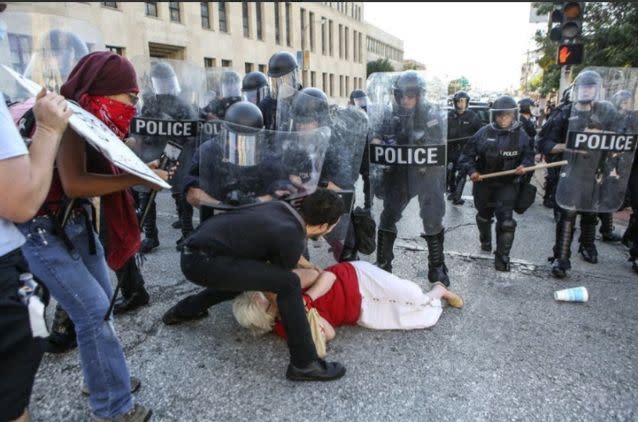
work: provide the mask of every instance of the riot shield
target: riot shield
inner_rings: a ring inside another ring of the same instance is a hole
[[[206,86],[206,95],[202,98],[201,105],[200,117],[204,120],[208,121],[213,120],[223,120],[226,110],[233,104],[243,99],[241,91],[241,75],[236,72],[226,68],[208,68],[205,70]]]
[[[262,201],[283,199],[295,207],[317,187],[330,137],[330,128],[324,127],[302,132],[279,132],[242,126],[222,121],[217,134],[213,134],[209,127],[213,122],[205,122],[200,131],[200,144],[195,157],[198,162],[198,188],[202,190],[200,214],[202,219],[233,208]]]
[[[19,74],[45,87],[50,91],[59,93],[60,88],[77,62],[88,53],[105,49],[100,31],[89,22],[65,17],[44,14],[19,12],[8,10],[0,14],[0,22],[6,26],[6,33],[0,39],[0,62],[8,65]],[[33,96],[4,71],[0,77],[0,88],[8,101],[14,102],[28,99]]]
[[[634,157],[638,135],[636,96],[638,92],[638,68],[620,68],[588,67],[579,73],[574,82],[572,94],[572,105],[567,134],[566,147],[563,158],[569,161],[567,165],[561,168],[556,194],[556,200],[559,206],[568,210],[602,213],[614,212],[618,210],[623,201]]]
[[[447,129],[447,112],[445,108],[446,84],[440,79],[429,75],[425,72],[406,71],[387,73],[374,73],[367,79],[367,92],[370,102],[368,109],[370,124],[369,144],[370,178],[372,193],[383,201],[383,210],[379,220],[379,230],[397,233],[396,224],[412,198],[418,197],[425,235],[434,235],[441,232],[445,206],[446,147]]]
[[[146,57],[136,57],[132,61],[137,73],[140,90],[140,101],[138,105],[138,113],[131,123],[130,134],[135,140],[133,149],[144,162],[160,159],[163,166],[179,164],[172,180],[173,192],[177,193],[181,191],[183,180],[188,170],[197,141],[199,124],[198,116],[199,102],[199,95],[205,91],[205,77],[203,69],[190,62],[164,59],[150,59]],[[146,188],[136,187],[141,190]]]
[[[344,201],[346,208],[345,212],[331,232],[324,237],[330,248],[331,255],[337,263],[341,260],[344,248],[354,250],[356,241],[350,216],[354,202],[355,183],[358,179],[368,131],[368,119],[366,113],[357,106],[340,107],[334,105],[330,107],[329,120],[332,133],[321,176],[321,184],[332,190],[338,192]]]

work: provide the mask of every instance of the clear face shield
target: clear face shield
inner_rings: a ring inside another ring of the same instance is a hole
[[[299,78],[298,77],[297,70],[296,70],[285,75],[278,77],[270,77],[271,95],[273,99],[278,99],[287,98],[293,95],[297,92],[298,82]]]
[[[365,110],[367,108],[368,104],[368,97],[366,96],[362,97],[356,98],[353,99],[354,103],[354,105],[361,108]]]
[[[151,77],[152,84],[156,95],[179,95],[181,92],[181,88],[177,76],[173,76],[168,78],[163,78]]]
[[[454,107],[457,111],[464,112],[467,108],[467,98],[462,97],[454,101]]]
[[[573,91],[573,96],[575,101],[579,103],[589,103],[598,100],[598,95],[600,90],[597,84],[583,84],[574,86]]]
[[[257,105],[267,96],[269,91],[268,86],[265,86],[260,88],[251,90],[243,90],[242,93],[246,101],[252,102],[253,104]]]
[[[223,83],[221,87],[221,95],[223,98],[234,97],[241,97],[241,81],[237,80],[236,82]]]
[[[253,166],[258,165],[261,155],[260,141],[259,143],[260,136],[259,132],[251,133],[246,133],[236,132],[231,130],[225,126],[222,126],[219,137],[224,161],[239,166]]]
[[[516,128],[520,125],[519,120],[519,112],[518,108],[512,108],[508,109],[490,109],[490,123],[493,128],[499,130],[511,130]]]

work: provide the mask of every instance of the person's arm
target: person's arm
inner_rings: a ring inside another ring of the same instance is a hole
[[[205,191],[198,187],[193,186],[188,189],[186,197],[187,202],[194,207],[201,208],[201,204],[210,205],[217,205],[223,202],[207,194]]]
[[[128,173],[117,175],[94,174],[86,171],[87,165],[86,160],[85,141],[72,129],[68,128],[62,138],[57,158],[57,167],[65,194],[71,198],[101,196],[120,191],[136,185],[143,185],[151,189],[158,190],[163,189],[151,182]],[[168,172],[161,170],[154,170],[156,174],[166,180],[168,179]]]
[[[323,330],[325,338],[327,342],[333,340],[336,335],[336,332],[333,326],[326,320],[322,317],[320,315],[319,319],[319,323],[321,327]]]
[[[302,255],[301,255],[297,263],[297,268],[306,269],[312,269],[317,270],[321,273],[321,269],[320,269],[314,264],[309,261]]]
[[[480,176],[476,169],[476,164],[475,160],[478,153],[477,148],[477,142],[478,138],[476,134],[469,139],[457,161],[460,168],[465,168],[467,173],[470,177],[473,182],[479,180],[472,178],[472,175],[475,174]]]
[[[297,268],[292,271],[297,274],[300,280],[302,290],[305,290],[311,286],[318,278],[321,272],[320,270],[316,269],[307,269]]]
[[[36,129],[32,137],[32,142],[28,153],[0,161],[0,216],[14,222],[21,223],[27,221],[34,216],[44,201],[49,191],[52,178],[54,160],[69,118],[72,114],[63,97],[54,93],[48,93],[43,89],[37,96],[33,110],[36,120]],[[16,141],[23,142],[15,129]]]
[[[314,301],[328,292],[333,286],[336,280],[336,276],[334,273],[327,271],[323,271],[309,289],[304,293],[307,295]]]

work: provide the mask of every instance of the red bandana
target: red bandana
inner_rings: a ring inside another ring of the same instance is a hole
[[[102,96],[95,96],[87,94],[83,94],[80,98],[80,105],[86,110],[95,116],[105,124],[122,140],[128,134],[130,122],[136,113],[136,107]]]

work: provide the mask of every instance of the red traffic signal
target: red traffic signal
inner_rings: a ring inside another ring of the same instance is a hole
[[[574,65],[582,63],[583,59],[583,44],[561,44],[558,49],[557,60],[557,64],[561,66],[566,65]]]

